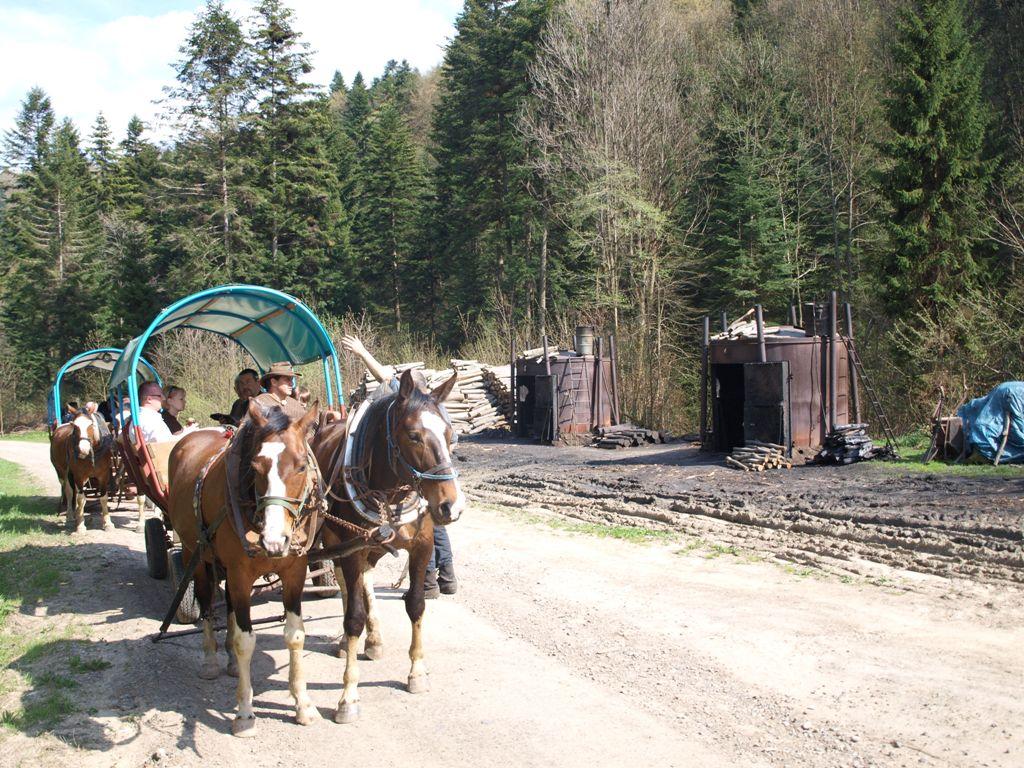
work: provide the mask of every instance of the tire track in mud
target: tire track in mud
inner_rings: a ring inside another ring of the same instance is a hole
[[[629,475],[594,477],[585,472],[553,473],[549,464],[531,464],[474,478],[470,485],[476,498],[518,508],[538,507],[582,521],[672,531],[702,538],[707,537],[795,562],[821,565],[861,574],[863,560],[939,576],[967,578],[978,581],[1024,584],[1024,543],[1020,529],[961,516],[947,519],[930,504],[905,500],[901,507],[895,501],[864,494],[799,493],[791,496],[771,488],[737,490],[720,488],[710,491],[678,491]]]

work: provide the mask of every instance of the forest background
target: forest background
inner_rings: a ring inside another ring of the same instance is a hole
[[[219,1],[206,4],[183,42],[162,104],[174,135],[156,144],[140,119],[112,128],[99,111],[92,127],[75,126],[39,87],[26,94],[17,122],[4,133],[0,202],[0,407],[8,423],[40,419],[51,378],[66,358],[92,346],[118,346],[144,329],[160,307],[192,291],[227,282],[255,282],[290,292],[310,304],[335,332],[358,331],[382,359],[441,362],[451,355],[505,363],[511,340],[519,349],[535,346],[544,332],[565,346],[578,322],[618,335],[625,416],[648,425],[686,431],[696,424],[701,316],[725,310],[734,318],[759,301],[772,324],[786,321],[789,305],[823,299],[833,289],[853,305],[861,354],[893,422],[903,431],[923,423],[942,385],[953,401],[1024,373],[1024,3],[1000,0],[466,0],[440,68],[420,73],[396,57],[383,71],[321,87],[309,82],[309,55],[286,3],[263,0],[250,18],[235,18]],[[169,338],[155,352],[167,378],[209,403],[229,400],[230,379],[241,360],[219,340],[186,335]]]

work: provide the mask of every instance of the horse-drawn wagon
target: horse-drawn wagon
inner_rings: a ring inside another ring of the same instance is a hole
[[[312,311],[298,299],[270,288],[250,285],[224,285],[189,295],[160,311],[143,333],[128,343],[112,367],[108,388],[112,399],[129,398],[131,419],[117,439],[118,450],[139,492],[149,498],[160,513],[143,521],[148,573],[155,579],[171,578],[177,604],[171,611],[181,623],[193,623],[199,616],[199,607],[193,596],[188,569],[168,518],[169,485],[168,462],[176,441],[146,443],[140,423],[140,400],[132,372],[141,364],[143,352],[153,338],[176,329],[191,329],[212,333],[232,340],[246,352],[261,375],[274,363],[283,361],[300,366],[321,360],[328,407],[342,407],[341,374],[336,352],[328,333]],[[314,585],[306,590],[332,594],[336,589],[332,567],[316,563],[310,575]],[[273,581],[257,589],[274,588]]]
[[[108,347],[85,351],[69,359],[59,369],[47,400],[47,423],[51,444],[51,460],[63,490],[59,510],[68,509],[68,529],[84,530],[84,510],[86,501],[100,501],[104,527],[109,527],[108,496],[111,489],[116,490],[118,502],[124,495],[124,467],[113,447],[113,438],[117,433],[120,423],[120,405],[110,401],[110,424],[99,414],[77,409],[65,423],[61,397],[61,388],[66,376],[87,370],[111,372],[122,353],[122,349]],[[154,367],[141,357],[132,373],[133,381],[160,381]]]

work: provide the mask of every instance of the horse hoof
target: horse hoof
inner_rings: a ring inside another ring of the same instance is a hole
[[[256,725],[256,721],[255,717],[246,718],[236,717],[232,722],[232,732],[234,736],[244,738],[257,736]]]
[[[75,533],[82,534],[80,533],[85,533],[87,529],[84,523],[82,523],[77,526],[75,530]]]
[[[112,522],[106,521],[108,522],[104,522],[103,526],[103,530],[106,531],[110,531],[114,530],[115,527]]]
[[[199,672],[199,676],[201,679],[210,680],[218,678],[220,676],[221,670],[219,664],[215,660],[210,662],[204,662],[201,667]]]
[[[383,658],[384,652],[382,644],[367,644],[365,647],[364,652],[366,659],[373,661]]]
[[[416,676],[410,676],[408,679],[408,683],[407,688],[409,693],[415,694],[424,693],[429,691],[429,680],[427,674],[421,674]]]
[[[341,724],[345,724],[354,722],[359,718],[360,712],[360,708],[358,702],[339,704],[334,716],[334,722]]]
[[[296,708],[295,720],[297,724],[305,726],[310,725],[321,718],[319,711],[314,705],[311,704]]]

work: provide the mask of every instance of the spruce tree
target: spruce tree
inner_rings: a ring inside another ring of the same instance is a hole
[[[263,0],[257,8],[253,26],[254,80],[258,102],[251,122],[259,157],[255,170],[254,213],[256,260],[253,267],[270,278],[273,285],[322,301],[334,295],[334,278],[331,266],[331,246],[342,215],[339,206],[338,182],[329,161],[325,139],[330,130],[327,98],[312,97],[312,86],[305,80],[311,70],[308,48],[292,25],[292,12],[276,0]]]
[[[890,244],[882,260],[882,285],[893,317],[910,317],[921,307],[934,319],[953,306],[960,291],[973,285],[980,271],[975,252],[987,228],[981,207],[988,169],[981,156],[988,117],[980,96],[982,63],[973,46],[964,0],[915,0],[899,13],[893,52],[894,65],[886,111],[893,138],[883,148],[890,165],[882,186],[893,211],[887,222]]]
[[[415,239],[421,220],[425,186],[424,172],[411,136],[411,131],[399,111],[398,105],[388,100],[375,110],[367,143],[365,166],[362,175],[362,198],[356,225],[356,246],[360,255],[360,281],[366,288],[365,307],[379,314],[388,314],[396,330],[401,330],[403,321],[402,306],[405,295],[416,294],[419,287],[414,280],[410,281],[409,265],[415,245]]]
[[[115,164],[115,153],[113,140],[109,125],[102,112],[99,112],[93,127],[88,155],[94,175],[99,196],[100,209],[108,212],[112,203],[112,176]]]
[[[511,294],[522,279],[529,256],[526,246],[533,203],[527,189],[526,146],[514,123],[529,93],[528,65],[549,11],[549,3],[538,0],[467,0],[456,22],[456,35],[449,45],[441,71],[440,93],[433,120],[433,153],[436,160],[434,217],[432,250],[436,255],[435,276],[447,275],[448,294],[461,297],[462,307],[449,307],[448,322],[454,327],[460,309],[472,315],[482,310],[491,299]]]
[[[217,0],[210,0],[194,21],[175,67],[178,85],[168,91],[172,112],[180,127],[179,140],[173,151],[172,176],[163,183],[177,224],[168,241],[170,280],[184,290],[245,277],[249,270],[240,257],[252,251],[251,212],[253,155],[247,121],[253,97],[252,49],[237,19]]]
[[[23,172],[33,170],[37,168],[46,150],[55,121],[55,117],[49,98],[41,88],[33,87],[23,101],[14,129],[4,132],[3,164],[14,171]]]

